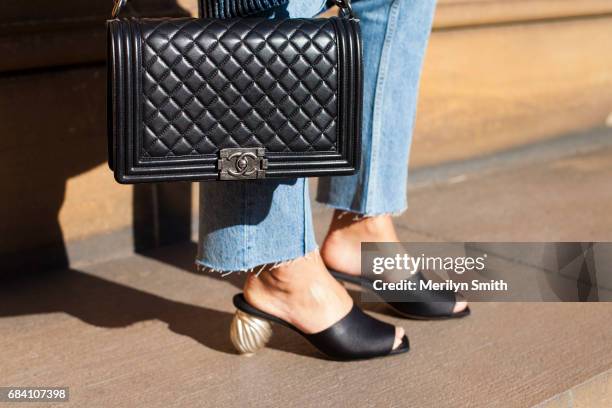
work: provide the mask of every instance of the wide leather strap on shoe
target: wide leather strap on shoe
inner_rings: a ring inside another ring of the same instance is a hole
[[[447,290],[422,290],[411,291],[409,301],[403,302],[388,302],[388,304],[401,313],[414,316],[429,317],[449,317],[453,314],[453,310],[457,300],[456,292]],[[410,280],[417,281],[422,281],[427,279],[419,272]]]
[[[458,317],[464,314],[460,312],[454,315],[453,311],[458,299],[458,295],[454,291],[448,290],[433,290],[421,289],[410,292],[410,298],[403,302],[395,302],[391,301],[387,303],[400,313],[414,317],[431,318],[453,317],[454,316]],[[424,276],[420,270],[410,279],[416,282],[429,280],[431,278]],[[470,312],[467,308],[466,314]]]
[[[391,354],[395,338],[395,327],[391,325],[373,318],[366,314],[358,307],[353,305],[351,311],[343,318],[324,331],[314,334],[306,334],[305,336],[313,345],[326,354],[339,359],[364,359]]]
[[[423,319],[435,319],[442,318],[461,317],[469,315],[470,311],[469,307],[460,312],[454,313],[454,308],[460,295],[452,291],[446,290],[415,290],[403,295],[405,299],[404,301],[393,301],[382,296],[380,297],[399,313],[408,317]],[[337,279],[359,285],[370,290],[376,294],[381,295],[378,291],[374,290],[373,284],[373,280],[362,276],[354,276],[331,270],[329,271]],[[419,270],[410,280],[416,282],[428,280]]]

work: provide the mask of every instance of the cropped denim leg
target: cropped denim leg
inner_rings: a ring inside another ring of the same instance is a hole
[[[412,137],[422,63],[430,32],[435,8],[435,0],[358,0],[353,2],[353,7],[360,19],[363,39],[364,65],[364,111],[362,137],[363,150],[361,171],[355,176],[320,178],[316,200],[332,207],[368,216],[400,213],[407,208],[407,187],[408,161]]]
[[[320,179],[317,199],[333,207],[366,215],[402,212],[406,207],[406,187],[407,167],[422,61],[428,38],[435,4],[435,0],[357,0],[352,4],[361,21],[364,49],[364,107],[362,168],[358,175]],[[200,183],[200,232],[198,263],[205,267],[223,271],[247,270],[261,265],[282,262],[302,257],[316,249],[306,178],[285,181],[218,182]],[[289,15],[295,17],[315,15],[321,9],[322,1],[291,0],[287,9]]]
[[[248,270],[260,265],[277,263],[302,257],[317,249],[313,228],[307,178],[276,181],[270,180],[218,182],[200,182],[200,212],[199,239],[197,263],[203,267],[221,271],[233,271]],[[315,15],[323,9],[324,0],[309,0],[297,1],[291,0],[286,8],[273,11],[269,16],[309,17]]]

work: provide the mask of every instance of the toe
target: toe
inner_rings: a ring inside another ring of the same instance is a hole
[[[403,338],[405,334],[404,328],[400,327],[396,327],[395,330],[395,338],[393,346],[393,350],[397,349],[402,343]]]
[[[456,296],[456,302],[453,309],[453,313],[457,313],[461,312],[466,309],[468,304],[465,298],[462,294],[458,293]]]

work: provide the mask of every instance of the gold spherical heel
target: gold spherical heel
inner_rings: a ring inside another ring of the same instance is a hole
[[[237,310],[232,321],[230,329],[230,338],[232,343],[238,352],[243,355],[249,356],[253,355],[256,351],[264,347],[270,340],[272,333],[272,327],[269,321],[251,315],[239,310]]]

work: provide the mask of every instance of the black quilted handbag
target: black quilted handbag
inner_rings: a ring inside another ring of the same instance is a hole
[[[119,183],[214,180],[233,180],[354,174],[359,169],[362,93],[361,43],[358,20],[353,16],[348,0],[336,0],[343,12],[341,16],[328,19],[265,19],[259,18],[209,19],[117,19],[117,13],[126,0],[117,0],[113,19],[108,22],[108,102],[109,164]]]

